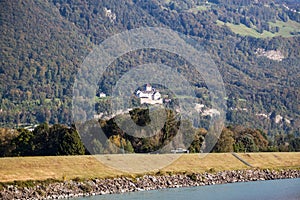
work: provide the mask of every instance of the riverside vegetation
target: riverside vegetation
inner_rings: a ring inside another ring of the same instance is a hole
[[[105,134],[102,138],[99,136],[94,124],[88,122],[83,125],[86,131],[79,136],[75,126],[68,127],[63,125],[58,124],[51,126],[45,123],[39,125],[32,131],[22,128],[16,130],[4,128],[0,128],[0,157],[15,156],[36,156],[71,155],[97,154],[108,153],[122,153],[123,150],[127,153],[150,153],[158,150],[164,146],[178,134],[183,134],[183,143],[188,139],[192,139],[188,149],[191,153],[199,153],[204,142],[207,130],[203,128],[196,129],[190,123],[185,123],[183,133],[178,130],[182,122],[176,119],[172,111],[168,111],[168,118],[165,123],[163,128],[152,137],[139,138],[129,135],[118,127],[113,118],[107,121],[103,120],[99,120],[98,122]],[[300,151],[300,138],[293,135],[278,134],[274,138],[268,137],[266,133],[257,129],[251,129],[240,126],[229,126],[224,128],[219,137],[217,142],[212,151],[215,152],[251,152],[274,151]],[[150,121],[149,116],[144,110],[137,109],[138,111],[132,112],[132,117],[139,124],[146,124]],[[175,145],[173,149],[179,148]],[[162,153],[171,153],[170,152],[160,152]],[[88,150],[85,146],[89,146]],[[81,138],[85,139],[82,142]]]

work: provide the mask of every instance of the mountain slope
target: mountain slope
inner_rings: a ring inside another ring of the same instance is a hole
[[[116,0],[114,3],[118,9],[124,9],[123,13],[118,12],[116,22],[111,21],[109,17],[105,15],[104,8],[114,7],[111,1],[101,2],[54,1],[41,1],[37,0],[33,1],[1,1],[1,29],[0,44],[2,51],[0,55],[1,57],[0,79],[1,83],[0,89],[1,100],[1,116],[2,123],[28,123],[45,121],[65,123],[71,122],[69,109],[75,75],[80,64],[92,48],[93,42],[97,44],[110,35],[126,29],[131,26],[136,28],[140,25],[155,25],[151,19],[147,23],[147,17],[142,12],[135,14],[128,3],[118,4]],[[132,15],[125,15],[129,10],[133,12]],[[91,22],[87,27],[86,24],[90,17]]]
[[[284,132],[300,134],[300,51],[299,47],[300,37],[296,30],[300,19],[299,14],[285,8],[281,2],[262,1],[258,2],[237,0],[241,5],[232,5],[220,0],[207,3],[203,1],[187,0],[182,1],[134,0],[121,1],[115,0],[94,1],[84,0],[77,1],[67,0],[58,0],[10,1],[0,2],[0,23],[1,27],[0,42],[1,49],[0,88],[1,105],[0,110],[1,122],[6,125],[25,123],[34,123],[46,121],[52,123],[64,123],[68,124],[72,122],[70,115],[72,87],[77,70],[86,55],[91,51],[92,47],[112,35],[129,29],[147,26],[160,26],[167,27],[193,37],[202,45],[211,56],[217,65],[223,77],[228,96],[228,107],[227,118],[229,123],[253,126],[268,130],[272,134]],[[174,55],[152,50],[148,51],[133,52],[119,59],[112,65],[110,69],[120,69],[118,76],[112,77],[108,70],[99,87],[109,94],[109,89],[123,73],[129,70],[131,66],[146,62],[149,57],[163,63],[183,69],[186,64],[182,59],[174,59]],[[193,72],[187,72],[188,76],[192,79],[195,90],[199,91],[203,85]],[[242,26],[255,33],[255,37],[235,31]],[[284,57],[282,61],[271,59],[270,54],[277,54]],[[297,3],[291,1],[285,5],[298,9]],[[289,24],[296,27],[282,29]],[[267,38],[260,37],[262,33],[267,33]],[[263,53],[258,53],[261,48]]]

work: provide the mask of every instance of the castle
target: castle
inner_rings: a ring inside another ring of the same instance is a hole
[[[140,99],[140,103],[143,104],[163,104],[163,99],[161,98],[161,94],[154,88],[149,84],[147,84],[144,91],[137,90],[136,94]]]

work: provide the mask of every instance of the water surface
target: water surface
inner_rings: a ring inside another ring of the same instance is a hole
[[[158,200],[198,200],[202,199],[209,200],[266,200],[300,200],[300,178],[295,179],[289,179],[277,180],[265,181],[249,182],[207,186],[184,188],[168,189],[148,191],[136,192],[120,194],[106,195],[95,196],[91,197],[79,198],[79,200]]]

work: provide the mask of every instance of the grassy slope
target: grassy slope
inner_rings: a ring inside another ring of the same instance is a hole
[[[295,21],[290,20],[286,22],[280,21],[276,21],[276,23],[269,22],[269,23],[272,27],[276,27],[276,26],[280,28],[279,32],[275,34],[277,35],[276,36],[280,35],[284,37],[288,37],[291,36],[290,32],[299,31],[300,29],[300,23],[299,23]]]
[[[300,152],[294,153],[283,152],[281,153],[253,153],[239,154],[240,157],[247,162],[252,164],[254,167],[263,168],[277,168],[294,167],[299,168],[300,166]]]
[[[263,38],[279,36],[286,37],[292,37],[291,33],[290,32],[298,31],[300,28],[300,23],[290,20],[286,22],[280,21],[276,21],[276,23],[269,22],[270,26],[275,27],[279,27],[279,32],[277,33],[272,33],[264,30],[262,34],[257,32],[254,28],[250,28],[242,24],[237,25],[229,23],[225,23],[219,20],[218,19],[217,24],[220,26],[224,25],[224,24],[230,28],[234,33],[244,36],[250,36],[258,38]]]
[[[209,9],[209,8],[208,4],[207,6],[203,5],[201,6],[199,6],[189,9],[189,12],[192,12],[196,14],[198,11],[204,11]]]
[[[72,179],[77,177],[82,178],[92,178],[96,177],[101,178],[120,176],[138,175],[133,173],[129,174],[109,167],[101,163],[94,156],[59,156],[55,157],[29,157],[7,158],[0,158],[0,182],[7,182],[17,180],[44,180],[50,178],[61,180],[66,179]],[[206,157],[202,158],[197,154],[187,154],[183,155],[170,165],[160,170],[163,173],[170,172],[174,173],[187,172],[197,172],[199,173],[207,171],[215,172],[214,171],[241,169],[246,169],[246,166],[228,153],[222,153],[218,154],[208,154]],[[251,153],[249,154],[238,154],[244,159],[254,166],[262,168],[300,168],[300,153]],[[120,165],[124,162],[130,163],[133,170],[138,169],[142,165],[144,170],[151,165],[162,165],[171,160],[177,155],[172,154],[164,155],[147,155],[133,154],[131,155],[118,155],[100,156],[102,161],[107,160],[107,163],[111,162]],[[158,169],[148,173],[155,173],[159,171]]]

